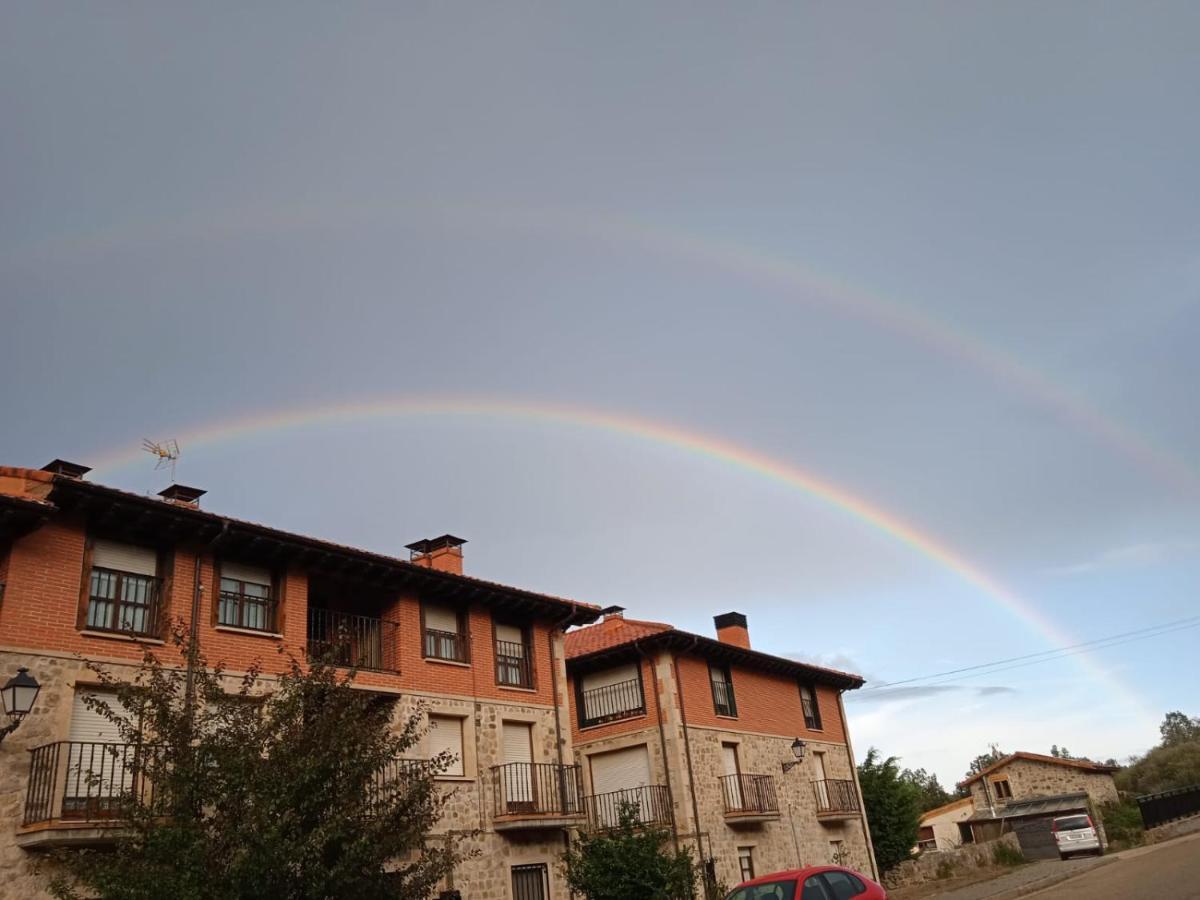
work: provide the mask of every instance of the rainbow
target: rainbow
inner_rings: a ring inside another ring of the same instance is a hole
[[[1051,646],[1073,645],[1078,642],[1029,602],[955,550],[906,520],[834,483],[794,465],[718,437],[627,414],[546,403],[500,399],[452,397],[417,397],[368,400],[256,414],[207,424],[176,435],[186,450],[232,442],[250,436],[301,428],[381,419],[459,417],[579,426],[682,450],[782,484],[816,499],[893,540],[969,584],[1011,614]],[[95,473],[103,474],[140,461],[144,453],[131,442],[131,446],[98,456]],[[1140,698],[1089,659],[1078,658],[1090,676],[1103,680],[1136,709],[1142,710]]]

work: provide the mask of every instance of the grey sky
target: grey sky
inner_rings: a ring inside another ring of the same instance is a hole
[[[636,414],[730,440],[835,482],[926,529],[1026,598],[1064,633],[1083,640],[1198,612],[1200,494],[1062,415],[1062,407],[981,365],[977,355],[913,339],[914,322],[934,321],[1070,393],[1196,473],[1200,448],[1195,402],[1200,275],[1199,9],[1193,4],[261,4],[252,9],[153,4],[9,5],[0,36],[0,362],[4,463],[39,464],[58,454],[87,463],[116,448],[245,415],[387,396],[486,395]],[[210,489],[209,507],[385,550],[445,529],[467,536],[471,571],[709,630],[713,613],[742,608],[763,650],[849,659],[881,680],[1043,649],[1048,644],[970,585],[906,547],[781,484],[673,449],[576,427],[461,417],[362,421],[185,449],[180,478]],[[1075,660],[1010,672],[971,686],[1016,689],[909,692],[901,701],[852,705],[860,738],[952,777],[989,741],[1118,756],[1154,742],[1154,715],[1192,701],[1194,630],[1089,655],[1145,697],[1145,711],[1096,712],[1105,690]],[[162,485],[142,463],[104,476],[139,491]],[[891,324],[861,313],[861,298],[902,312]],[[780,265],[810,274],[781,281]]]

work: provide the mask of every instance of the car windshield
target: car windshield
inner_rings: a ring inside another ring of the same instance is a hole
[[[793,900],[795,892],[795,881],[776,881],[748,886],[736,889],[725,900]]]
[[[1079,815],[1060,818],[1055,820],[1055,827],[1058,831],[1082,829],[1091,827],[1088,817],[1083,815]]]

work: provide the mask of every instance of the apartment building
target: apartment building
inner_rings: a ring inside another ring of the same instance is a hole
[[[463,540],[450,535],[408,544],[409,559],[392,558],[214,514],[201,508],[202,491],[174,484],[158,497],[140,496],[89,482],[86,467],[57,460],[40,470],[0,467],[0,683],[24,666],[42,684],[36,707],[0,747],[0,893],[27,898],[46,897],[34,869],[50,848],[75,845],[102,846],[114,840],[103,791],[124,783],[120,765],[99,752],[108,770],[99,781],[87,778],[102,742],[120,743],[109,722],[91,713],[81,698],[100,689],[87,660],[131,676],[145,646],[161,646],[170,621],[195,622],[205,656],[236,674],[260,660],[268,674],[281,665],[279,646],[299,655],[329,648],[335,634],[351,634],[343,663],[358,666],[357,687],[394,697],[397,722],[419,703],[428,704],[432,724],[421,753],[453,752],[459,761],[439,779],[455,793],[439,826],[442,832],[481,831],[475,845],[484,852],[463,864],[446,887],[474,900],[539,900],[568,897],[558,861],[570,828],[583,824],[582,787],[573,758],[563,631],[596,620],[599,608],[462,575]]]
[[[716,639],[684,632],[667,624],[629,619],[619,607],[610,607],[601,622],[566,633],[573,741],[585,793],[584,806],[592,828],[614,823],[623,804],[634,804],[640,820],[668,826],[677,845],[690,847],[717,879],[731,885],[749,877],[803,865],[842,863],[874,876],[875,868],[841,695],[864,684],[861,677],[752,650],[745,616],[736,612],[715,617]]]

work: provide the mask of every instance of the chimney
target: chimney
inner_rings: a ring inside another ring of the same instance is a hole
[[[85,466],[60,459],[55,459],[41,468],[42,470],[53,474],[76,479],[81,479],[87,472],[91,471],[90,467]]]
[[[624,619],[624,607],[613,605],[600,610],[603,617],[601,624],[606,625],[611,624],[615,625]]]
[[[173,484],[158,493],[166,501],[175,505],[199,509],[199,498],[205,494],[205,490],[178,484]]]
[[[410,550],[410,560],[413,564],[459,575],[463,574],[463,557],[462,546],[467,540],[448,534],[439,537],[421,540],[405,546]]]
[[[744,614],[736,612],[729,612],[714,617],[718,641],[750,650],[750,643],[747,625],[747,619]]]

